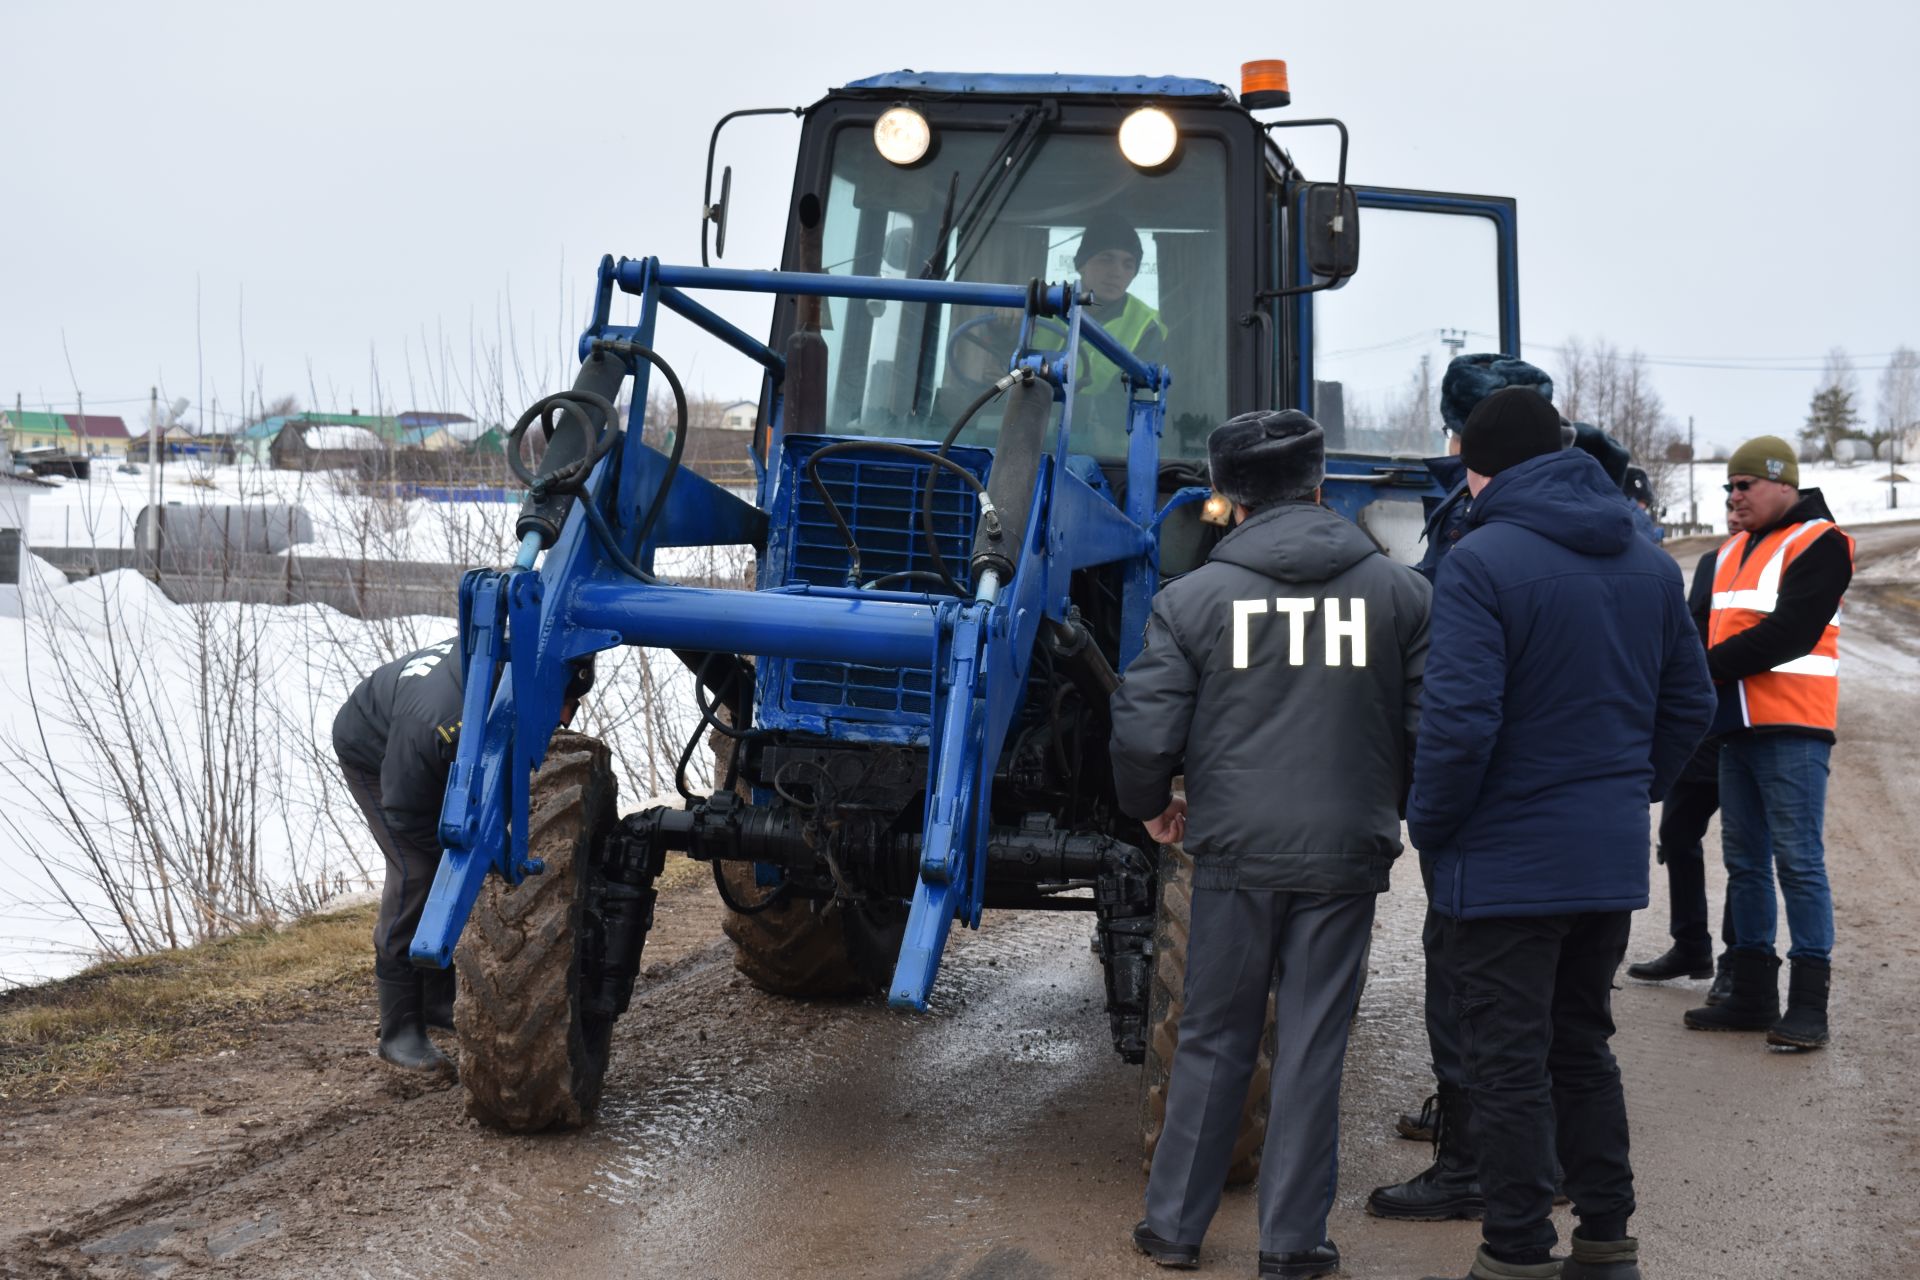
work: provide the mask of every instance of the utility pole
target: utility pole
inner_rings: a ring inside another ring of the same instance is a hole
[[[1440,333],[1440,340],[1442,344],[1448,347],[1450,359],[1459,355],[1466,343],[1467,331],[1459,329],[1442,329]]]
[[[1695,526],[1699,524],[1697,501],[1695,491],[1695,457],[1694,417],[1689,414],[1688,423],[1688,470],[1689,492],[1689,524]]]
[[[149,523],[147,533],[148,555],[155,581],[159,580],[159,524],[161,513],[159,494],[158,439],[160,432],[160,418],[158,408],[157,387],[150,387],[150,421],[148,447],[149,479]]]

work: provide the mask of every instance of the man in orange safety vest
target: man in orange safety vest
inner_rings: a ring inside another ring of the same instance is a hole
[[[1834,931],[1832,899],[1824,861],[1823,826],[1830,757],[1838,725],[1840,603],[1853,574],[1854,540],[1837,526],[1818,489],[1799,489],[1799,467],[1788,442],[1764,435],[1741,446],[1729,461],[1729,506],[1740,517],[1739,528],[1716,556],[1707,643],[1709,668],[1719,688],[1720,708],[1712,733],[1721,737],[1720,790],[1722,835],[1733,936],[1728,962],[1732,988],[1723,1003],[1688,1011],[1684,1023],[1695,1030],[1766,1031],[1768,1044],[1801,1049],[1816,1049],[1828,1043],[1827,1007]],[[1791,968],[1787,1011],[1779,1010],[1775,875],[1786,904]]]

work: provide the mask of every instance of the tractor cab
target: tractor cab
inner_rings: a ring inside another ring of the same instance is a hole
[[[1335,120],[1262,119],[1286,99],[1283,64],[1252,64],[1241,95],[1201,79],[895,72],[852,82],[805,110],[782,262],[784,270],[907,280],[1072,283],[1085,292],[1087,313],[1147,363],[1170,371],[1160,451],[1162,498],[1205,480],[1206,434],[1227,417],[1259,407],[1306,409],[1326,427],[1332,459],[1326,499],[1402,559],[1417,559],[1419,530],[1439,488],[1421,460],[1446,451],[1432,408],[1447,354],[1461,348],[1519,350],[1513,201],[1348,184],[1346,129]],[[782,431],[825,436],[934,439],[1020,354],[1020,316],[959,304],[778,296],[771,345],[790,356]],[[1076,362],[1070,448],[1124,490],[1129,398],[1142,394],[1100,353],[1084,350]],[[1163,571],[1178,572],[1195,564],[1210,541],[1197,508],[1171,517],[1162,531]],[[1334,181],[1308,179],[1282,144],[1313,129],[1340,146]],[[1045,319],[1033,323],[1026,351],[1059,350],[1065,328]],[[960,443],[992,444],[998,419],[991,408],[970,423]],[[1359,255],[1363,219],[1368,233],[1366,270]]]

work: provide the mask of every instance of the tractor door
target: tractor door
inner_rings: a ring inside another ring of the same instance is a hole
[[[1329,448],[1360,453],[1422,456],[1445,452],[1437,410],[1438,387],[1448,359],[1463,351],[1518,352],[1520,343],[1515,202],[1506,198],[1355,187],[1362,214],[1360,270],[1340,287],[1293,295],[1290,322],[1297,336],[1292,403],[1308,409],[1327,430]],[[1294,282],[1306,283],[1304,251],[1297,242],[1292,269]]]

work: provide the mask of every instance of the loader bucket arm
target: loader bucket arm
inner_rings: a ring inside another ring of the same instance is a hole
[[[888,999],[896,1007],[925,1009],[952,922],[980,923],[993,775],[1026,682],[1042,620],[1066,618],[1070,577],[1078,568],[1123,565],[1121,666],[1137,654],[1157,576],[1153,518],[1167,373],[1144,364],[1090,319],[1068,288],[663,266],[654,259],[602,261],[592,325],[582,339],[582,382],[604,387],[610,354],[650,347],[658,307],[667,306],[763,365],[778,432],[784,365],[772,351],[691,299],[687,290],[712,289],[954,304],[1056,314],[1069,329],[1064,351],[1024,356],[1024,383],[1002,429],[1024,431],[1031,466],[994,467],[994,501],[1013,517],[991,547],[975,540],[975,598],[934,601],[855,589],[806,587],[745,591],[674,585],[650,578],[657,547],[764,543],[767,520],[759,508],[689,472],[675,476],[657,518],[647,521],[669,459],[641,443],[648,366],[631,361],[617,372],[636,379],[626,436],[597,464],[545,555],[530,536],[512,569],[469,573],[461,592],[462,654],[467,673],[466,723],[482,730],[462,733],[442,815],[443,856],[412,950],[416,964],[446,965],[487,873],[514,881],[541,868],[527,859],[527,785],[556,726],[571,661],[617,644],[932,668],[934,676],[924,834],[906,932]],[[1066,468],[1073,413],[1072,371],[1083,340],[1115,362],[1129,385],[1128,493],[1124,512]],[[640,297],[638,324],[618,327],[608,320],[615,287]],[[1040,443],[1055,400],[1065,403],[1051,449]]]

